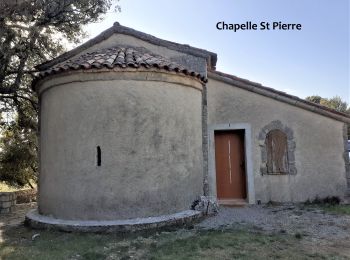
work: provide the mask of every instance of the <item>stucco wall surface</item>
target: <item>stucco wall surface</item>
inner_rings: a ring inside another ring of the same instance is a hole
[[[95,80],[81,81],[84,77],[72,75],[72,82],[45,89],[41,94],[41,123],[40,138],[41,152],[40,157],[39,210],[41,214],[69,220],[109,220],[156,216],[175,213],[189,208],[198,195],[202,194],[202,173],[201,94],[200,90],[179,84],[164,82],[141,80]],[[96,146],[101,146],[102,158],[102,165],[97,167]],[[53,79],[45,82],[41,87],[45,88],[59,81]],[[163,80],[167,76],[163,74]]]
[[[285,202],[289,201],[300,202],[317,197],[336,196],[343,197],[347,187],[346,182],[344,156],[343,123],[267,97],[209,78],[207,85],[208,97],[208,125],[235,123],[247,123],[251,125],[252,131],[252,151],[256,200],[264,202],[273,201]],[[261,141],[259,141],[259,134],[264,127],[278,119],[284,126],[290,128],[293,132],[295,144],[295,165],[298,172],[294,175],[262,175],[260,169],[262,161],[261,156]]]

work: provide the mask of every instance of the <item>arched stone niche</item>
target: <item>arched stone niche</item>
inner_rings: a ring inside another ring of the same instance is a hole
[[[261,148],[261,162],[260,171],[262,175],[269,175],[275,173],[269,173],[267,165],[268,163],[268,150],[266,144],[266,139],[269,133],[273,130],[279,130],[285,134],[287,138],[287,147],[288,169],[288,173],[279,173],[279,175],[283,175],[288,174],[293,175],[297,174],[295,159],[295,151],[296,145],[294,137],[293,130],[288,127],[283,125],[280,120],[275,120],[270,123],[261,129],[258,137],[259,141],[259,144]]]

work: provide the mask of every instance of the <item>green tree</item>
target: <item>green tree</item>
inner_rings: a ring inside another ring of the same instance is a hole
[[[347,108],[348,106],[347,102],[340,100],[342,99],[338,96],[336,96],[334,97],[329,99],[325,99],[321,100],[321,105],[328,106],[326,107],[332,108],[340,112],[346,113],[347,112]]]
[[[1,180],[6,182],[11,185],[16,186],[22,186],[29,184],[33,188],[31,183],[37,180],[37,157],[36,136],[30,128],[22,128],[18,123],[18,118],[14,121],[2,132],[2,136],[0,146],[2,150],[0,154],[1,166]]]
[[[115,2],[110,0],[3,0],[0,3],[0,105],[1,119],[0,124],[1,128],[0,145],[0,180],[4,180],[10,184],[22,186],[32,179],[36,179],[37,167],[37,154],[38,150],[36,137],[37,133],[37,116],[38,108],[36,95],[31,91],[31,83],[36,71],[34,66],[58,56],[65,50],[64,42],[78,43],[85,35],[82,26],[99,21]],[[116,10],[120,7],[116,5]]]
[[[320,96],[316,95],[314,96],[310,96],[306,97],[306,100],[317,104],[320,104],[322,98]]]
[[[346,113],[350,111],[350,106],[348,109],[348,105],[347,102],[342,100],[339,96],[336,96],[332,98],[323,98],[317,95],[313,96],[310,96],[306,97],[306,100],[334,109],[340,112]]]
[[[306,97],[306,100],[325,106],[336,110],[340,112],[346,113],[350,115],[350,107],[347,102],[342,100],[339,96],[336,96],[332,98],[323,98],[317,95],[313,96],[310,96]],[[348,124],[348,139],[350,139],[350,124]]]

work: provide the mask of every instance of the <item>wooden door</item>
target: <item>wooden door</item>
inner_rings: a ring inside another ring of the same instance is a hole
[[[219,131],[215,132],[215,149],[216,171],[217,198],[220,200],[241,199],[246,199],[246,184],[245,161],[244,138],[244,130],[236,130],[234,131]]]

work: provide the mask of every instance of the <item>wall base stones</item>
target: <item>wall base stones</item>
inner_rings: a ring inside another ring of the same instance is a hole
[[[13,192],[0,192],[0,214],[5,213],[9,213],[13,211],[16,203],[16,194]]]
[[[132,232],[146,230],[155,230],[172,227],[183,227],[190,226],[195,222],[201,220],[203,216],[202,212],[194,210],[187,210],[175,214],[144,218],[139,218],[122,220],[102,221],[81,221],[57,219],[48,216],[40,215],[36,209],[28,212],[25,218],[25,224],[33,228],[40,229],[51,229],[72,232],[70,231],[83,232]]]
[[[18,204],[22,204],[27,203],[36,202],[37,193],[37,189],[31,189],[29,190],[22,190],[10,192],[0,192],[0,214],[4,214],[12,212],[15,210],[15,205]]]
[[[212,215],[217,214],[219,210],[219,206],[215,197],[213,196],[200,196],[197,200],[193,202],[192,209],[195,210],[202,212],[203,215]]]

